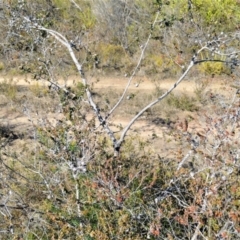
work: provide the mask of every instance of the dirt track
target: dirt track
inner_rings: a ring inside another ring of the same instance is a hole
[[[166,130],[166,126],[153,124],[151,121],[140,119],[133,126],[131,132],[135,132],[145,138],[149,139],[153,139],[153,134],[157,136],[157,141],[156,138],[151,146],[161,152],[166,140],[172,142],[172,144],[168,143],[170,150],[174,143],[174,139],[166,138],[165,134]],[[23,131],[24,129],[27,131],[32,128],[32,124],[29,118],[26,114],[21,113],[21,108],[16,111],[10,111],[6,108],[2,108],[0,111],[0,118],[4,125],[15,126],[15,129]],[[101,77],[98,82],[96,79],[90,79],[89,84],[93,83],[93,88],[96,93],[99,89],[103,90],[109,88],[116,89],[120,92],[124,89],[128,81],[128,78],[106,77]],[[210,79],[207,84],[206,91],[210,91],[214,93],[220,93],[230,97],[234,91],[230,86],[227,86],[225,81],[217,79]],[[156,81],[155,83],[146,78],[135,78],[130,85],[129,90],[132,91],[136,90],[139,91],[154,91],[156,88]],[[185,93],[188,95],[193,95],[198,85],[198,83],[194,80],[187,80],[189,81],[184,81],[173,91],[176,93]],[[22,77],[16,77],[11,80],[17,85],[24,86],[34,85],[35,84],[47,85],[50,83],[44,82],[32,81],[30,78],[26,79]],[[113,129],[116,130],[116,125],[126,126],[130,119],[127,117],[122,115],[117,117],[117,119],[113,119]],[[162,89],[167,90],[174,84],[174,80],[165,80],[157,82],[157,85]],[[67,82],[61,81],[59,82],[60,86],[64,84],[71,85],[81,80],[77,77],[71,77]],[[189,131],[192,131],[197,128],[201,128],[198,121],[192,121],[189,124]],[[62,117],[61,114],[53,113],[48,113],[47,115],[50,120],[54,120]],[[39,117],[32,114],[32,119],[36,124]],[[0,77],[0,82],[5,80],[5,77]]]
[[[130,90],[154,90],[157,86],[163,89],[169,89],[177,81],[172,79],[156,80],[154,83],[150,78],[142,77],[135,77],[132,81],[129,87]],[[124,89],[128,82],[128,78],[120,77],[100,77],[97,82],[96,78],[89,78],[89,84],[94,84],[94,88],[99,89],[103,89],[109,87],[115,88],[119,90]],[[9,79],[9,78],[0,75],[0,82],[7,80],[17,84],[18,85],[28,86],[30,85],[39,84],[44,86],[48,86],[50,84],[46,81],[38,81],[34,80],[29,77],[19,76],[14,77]],[[228,82],[221,79],[210,78],[205,80],[209,83],[207,83],[209,90],[210,88],[214,91],[219,91],[226,94],[226,89],[231,90],[226,84]],[[192,79],[193,80],[183,80],[180,84],[174,91],[177,92],[185,92],[188,94],[192,94],[197,87],[200,80],[196,80]],[[58,82],[59,85],[66,85],[70,86],[82,80],[77,76],[71,76],[65,81],[61,79]]]

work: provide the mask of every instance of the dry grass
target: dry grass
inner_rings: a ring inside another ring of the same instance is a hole
[[[1,228],[14,224],[16,235],[25,232],[24,239],[37,239],[29,230],[40,236],[57,236],[76,238],[76,231],[89,233],[84,236],[100,236],[104,239],[108,239],[115,234],[127,237],[127,230],[132,226],[137,228],[130,233],[128,239],[145,239],[138,233],[146,231],[146,227],[154,223],[157,212],[152,207],[152,203],[162,190],[171,187],[170,180],[175,178],[184,180],[178,185],[182,193],[187,193],[188,204],[194,204],[198,195],[200,205],[203,195],[199,192],[195,192],[196,183],[202,189],[207,183],[208,173],[202,168],[211,165],[211,169],[218,168],[222,175],[226,176],[229,162],[223,166],[227,169],[220,169],[220,165],[228,151],[221,155],[219,153],[216,166],[211,162],[204,152],[204,146],[199,148],[193,157],[184,162],[183,167],[179,172],[174,171],[178,164],[191,148],[188,134],[197,135],[205,131],[201,123],[205,124],[204,113],[207,109],[216,115],[217,109],[221,115],[221,107],[215,105],[210,96],[204,96],[204,104],[195,96],[200,96],[209,89],[199,87],[198,92],[185,97],[183,102],[181,93],[171,96],[155,106],[149,111],[135,124],[127,137],[122,149],[121,158],[116,162],[112,157],[111,143],[105,136],[96,134],[94,121],[86,123],[82,119],[80,114],[89,114],[90,110],[78,103],[64,104],[65,98],[64,94],[58,97],[40,85],[25,86],[13,85],[4,83],[1,98],[2,102],[1,118],[9,124],[0,128],[2,151],[1,159],[3,164],[1,168],[3,179],[7,179],[8,185],[4,186],[4,195],[8,196],[9,189],[15,193],[10,196],[11,203],[18,203],[18,207],[28,202],[28,206],[24,211],[17,209],[11,212],[10,223],[0,223]],[[131,117],[148,102],[154,100],[163,91],[160,87],[153,91],[134,88],[129,91],[128,96],[132,94],[129,100],[125,99],[112,118],[111,126],[115,126],[117,132],[122,129],[119,124],[126,125]],[[82,150],[89,150],[94,157],[92,161],[87,164],[87,174],[80,174],[76,182],[71,175],[67,163],[74,160],[82,155]],[[109,110],[118,99],[121,94],[121,89],[105,88],[96,90],[95,99],[99,102],[101,110]],[[157,206],[161,210],[162,206],[179,211],[186,211],[174,202],[174,198],[169,196]],[[166,216],[177,224],[182,223],[181,227],[184,234],[186,224],[185,213],[177,218],[170,212],[166,212]],[[147,215],[144,224],[136,224],[126,208],[139,215],[143,212]],[[80,191],[82,216],[78,218],[75,194],[76,183]],[[188,107],[194,95],[200,107],[196,111],[190,112]],[[83,96],[82,87],[72,87],[79,97]],[[14,87],[16,91],[14,99],[8,97],[8,93]],[[219,219],[219,223],[211,222],[207,225],[209,228],[222,225]],[[10,105],[5,104],[10,100],[16,112],[8,111]],[[195,178],[184,179],[192,170]],[[186,213],[192,217],[196,216],[190,211],[193,207]],[[115,229],[116,221],[122,229]],[[68,116],[69,110],[73,111],[72,116]],[[238,151],[236,142],[233,150]],[[181,202],[186,200],[180,194]],[[63,118],[65,112],[65,118],[57,119],[61,114]],[[88,141],[84,147],[82,140]],[[217,204],[213,198],[211,204]],[[53,125],[50,120],[56,120]],[[19,134],[23,131],[28,134]],[[123,202],[125,209],[121,208]],[[201,170],[199,175],[196,171]],[[213,180],[211,178],[210,188]],[[229,135],[234,134],[229,131]],[[60,109],[64,111],[59,113]]]

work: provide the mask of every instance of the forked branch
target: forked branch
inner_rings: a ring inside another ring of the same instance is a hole
[[[25,17],[24,19],[30,24],[32,28],[45,31],[51,35],[63,45],[66,47],[79,73],[86,92],[88,101],[98,119],[100,124],[107,133],[111,140],[112,141],[115,154],[115,156],[119,156],[120,149],[128,131],[129,131],[131,127],[143,113],[153,106],[158,103],[170,94],[183,80],[194,66],[203,62],[215,61],[220,62],[225,62],[229,63],[236,64],[236,57],[231,59],[232,54],[236,55],[236,51],[232,53],[221,53],[218,47],[213,47],[214,45],[218,46],[222,39],[218,40],[209,41],[203,46],[193,55],[192,59],[189,64],[185,71],[182,75],[173,85],[173,86],[162,95],[142,109],[135,115],[122,132],[121,137],[117,140],[113,132],[108,125],[107,119],[120,104],[123,100],[132,80],[141,64],[145,51],[151,37],[152,33],[150,33],[148,38],[142,50],[140,55],[139,60],[130,78],[122,95],[116,104],[112,109],[107,115],[106,117],[103,117],[98,107],[94,101],[91,93],[88,87],[87,81],[82,70],[82,66],[77,59],[73,50],[71,44],[63,35],[58,32],[41,26],[36,23],[32,23],[31,20]],[[230,57],[230,61],[225,61],[221,59],[218,60],[214,59],[198,59],[199,54],[204,51],[213,52],[214,54],[223,56]],[[154,20],[152,27],[153,28],[156,23],[159,16],[159,11],[158,11]]]

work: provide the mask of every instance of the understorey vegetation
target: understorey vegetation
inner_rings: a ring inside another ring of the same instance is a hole
[[[4,1],[0,2],[0,71],[1,75],[0,90],[0,194],[0,239],[69,239],[100,240],[117,239],[122,240],[157,239],[240,239],[240,137],[239,38],[240,2],[231,0],[176,0],[171,1],[159,0],[146,1],[142,0],[38,0],[34,1],[22,0]],[[104,77],[112,79],[113,88],[98,87]],[[140,88],[149,78],[155,89]],[[119,89],[114,82],[118,78],[122,79]],[[186,87],[181,94],[177,91],[183,83]],[[150,126],[147,138],[144,126]],[[190,92],[188,84],[195,87]],[[137,128],[139,121],[144,124]]]

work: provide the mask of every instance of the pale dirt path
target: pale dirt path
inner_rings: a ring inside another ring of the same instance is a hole
[[[166,90],[171,88],[177,80],[170,79],[166,79],[162,80],[160,79],[154,82],[149,79],[145,77],[137,77],[132,80],[132,81],[129,87],[130,90],[155,90],[156,88],[156,84],[162,89]],[[94,83],[94,88],[99,89],[110,87],[118,89],[124,89],[128,82],[128,78],[112,77],[103,77],[98,79],[100,80],[96,83]],[[189,94],[193,94],[196,89],[198,86],[198,81],[192,80],[183,80],[177,87],[174,91],[175,92],[180,92]],[[227,86],[226,85],[226,81],[219,79],[210,79],[207,83],[207,89],[211,89],[216,92],[220,92],[225,93],[226,91]],[[94,78],[93,80],[92,78],[91,82],[95,82]],[[138,84],[137,88],[136,84]]]
[[[162,151],[167,140],[169,149],[175,146],[174,139],[165,138],[168,131],[167,126],[156,125],[144,119],[139,119],[132,127],[130,132],[127,134],[134,133],[138,134],[142,137],[153,142],[152,147],[158,151]],[[13,125],[17,127],[14,129],[30,131],[33,127],[31,122],[27,116],[19,113],[11,113],[8,109],[2,108],[0,111],[0,119],[7,125]],[[108,88],[120,90],[124,89],[128,80],[127,78],[113,77],[100,77],[98,82],[96,79],[90,79],[89,84],[93,84],[93,88],[96,93],[98,89],[108,89]],[[234,90],[225,81],[218,79],[209,80],[205,91],[210,91],[214,93],[219,93],[230,96]],[[148,78],[134,78],[129,88],[130,91],[153,91],[156,89],[156,85]],[[193,95],[197,85],[196,81],[192,80],[184,80],[174,91],[174,93],[184,93],[188,95]],[[17,85],[26,86],[37,84],[47,86],[50,84],[46,82],[32,80],[28,77],[19,76],[11,79],[11,81]],[[117,119],[113,119],[112,123],[112,127],[114,131],[120,130],[115,126],[120,126],[125,127],[131,119],[125,116],[117,116]],[[159,81],[158,85],[161,89],[166,90],[173,86],[176,81],[168,79]],[[59,84],[62,85],[66,84],[70,86],[81,80],[79,77],[70,77],[67,83],[60,79]],[[47,116],[49,120],[55,122],[56,119],[60,119],[62,118],[61,114],[48,113]],[[189,132],[196,127],[197,123],[194,121],[189,124]],[[38,124],[38,116],[33,115],[32,118],[34,124]],[[6,77],[0,77],[0,82],[5,81]],[[139,87],[135,87],[137,83]],[[157,135],[157,139],[153,138]],[[170,139],[172,143],[169,143]],[[0,103],[1,105],[1,98]]]
[[[130,90],[153,90],[156,88],[156,84],[161,88],[165,90],[171,88],[177,80],[170,79],[166,79],[162,80],[160,79],[154,82],[150,78],[142,77],[135,77],[132,81],[129,87]],[[89,84],[93,84],[95,89],[103,89],[109,87],[115,88],[119,90],[124,89],[128,82],[128,78],[120,77],[99,77],[98,82],[96,78],[89,78]],[[5,81],[9,81],[18,85],[27,86],[37,84],[47,86],[50,84],[46,81],[39,81],[31,79],[29,76],[19,76],[8,78],[10,77],[0,76],[0,83]],[[192,94],[197,88],[200,81],[192,80],[183,80],[177,87],[173,92],[183,92],[188,94]],[[214,79],[209,78],[207,85],[207,89],[211,89],[214,91],[219,91],[225,93],[227,88],[231,89],[227,85],[227,81],[225,80],[212,78]],[[81,79],[77,76],[70,76],[67,80],[59,79],[58,84],[62,86],[66,84],[67,86],[71,86],[78,82],[81,82]],[[138,85],[136,88],[136,84]]]

